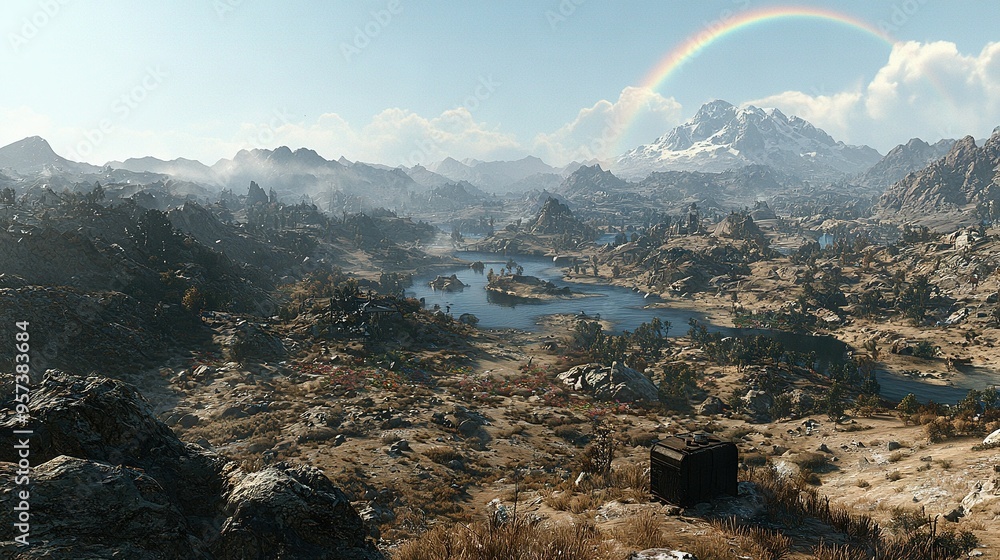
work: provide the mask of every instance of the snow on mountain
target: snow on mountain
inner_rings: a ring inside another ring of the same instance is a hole
[[[615,175],[626,178],[642,178],[652,172],[669,170],[686,171],[719,172],[754,164],[770,166],[781,172],[812,180],[834,180],[862,172],[877,162],[881,156],[876,150],[866,146],[851,146],[835,140],[825,132],[799,117],[785,115],[777,109],[763,109],[752,106],[738,108],[727,102],[717,100],[704,104],[693,118],[649,144],[638,147],[618,157],[612,166]]]

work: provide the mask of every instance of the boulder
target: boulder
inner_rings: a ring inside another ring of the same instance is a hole
[[[743,398],[749,412],[755,416],[764,416],[768,415],[773,403],[772,397],[767,393],[763,391],[753,390],[749,390]]]
[[[812,411],[815,402],[812,396],[808,393],[800,389],[795,389],[789,393],[793,412],[797,415],[805,415]]]
[[[192,525],[160,483],[138,469],[61,455],[39,465],[34,471],[30,496],[30,548],[14,544],[11,523],[4,523],[0,531],[0,557],[24,559],[34,558],[73,559],[126,558],[141,560],[157,560],[163,558],[211,558],[206,544],[201,540],[196,526]],[[14,510],[16,492],[24,489],[14,485],[17,465],[0,462],[0,506],[6,511]]]
[[[987,481],[977,481],[973,486],[971,490],[963,499],[960,506],[966,511],[970,511],[975,507],[986,502],[991,502],[1000,498],[1000,478],[994,478]]]
[[[664,548],[655,548],[631,553],[626,560],[698,560],[695,556],[689,553],[681,551]]]
[[[618,362],[614,362],[610,367],[592,363],[576,366],[558,375],[559,379],[577,391],[590,393],[599,400],[619,402],[658,402],[658,391],[655,385],[643,374]]]
[[[1000,429],[999,429],[989,434],[985,439],[984,437],[983,444],[986,445],[1000,445]]]
[[[233,514],[224,522],[219,537],[212,547],[219,560],[263,560],[273,558],[311,558],[327,560],[374,560],[384,558],[367,538],[363,520],[351,505],[348,497],[317,469],[306,466],[292,467],[283,462],[256,472],[236,477],[226,495],[226,509]]]
[[[708,396],[696,409],[697,414],[708,415],[718,414],[722,412],[724,407],[724,404],[722,400],[715,396]]]

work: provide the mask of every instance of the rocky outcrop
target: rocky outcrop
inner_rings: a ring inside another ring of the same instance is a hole
[[[715,227],[713,234],[718,237],[750,241],[762,241],[764,237],[763,233],[754,221],[749,212],[732,212]]]
[[[968,136],[956,142],[946,156],[907,176],[887,190],[880,199],[876,211],[877,215],[886,220],[924,225],[943,231],[952,231],[956,228],[974,224],[984,217],[995,219],[1000,213],[1000,173],[996,170],[1000,164],[1000,128],[981,147],[977,147],[974,138]]]
[[[558,191],[569,198],[574,198],[603,191],[612,192],[628,187],[629,183],[617,177],[610,172],[602,169],[600,165],[596,164],[592,166],[581,166],[562,182]]]
[[[438,276],[427,284],[435,290],[450,291],[462,291],[467,285],[457,278],[457,275],[453,274],[450,277]]]
[[[594,233],[593,229],[579,221],[573,214],[567,205],[563,204],[553,197],[548,197],[533,222],[528,226],[528,231],[533,234],[559,234],[594,238]]]
[[[249,187],[245,203],[248,207],[257,204],[267,204],[269,200],[268,195],[256,182],[251,181]]]
[[[587,364],[574,367],[558,375],[559,379],[577,391],[589,393],[599,400],[619,402],[658,402],[658,390],[651,380],[641,373],[618,362],[614,362],[610,367],[594,364]]]
[[[956,142],[954,139],[942,139],[932,145],[918,138],[913,138],[906,143],[897,146],[891,150],[878,162],[858,177],[856,182],[861,186],[877,191],[882,192],[911,173],[922,169],[931,163],[945,156]]]
[[[362,519],[352,506],[347,496],[320,471],[310,467],[292,467],[285,464],[278,464],[253,473],[236,476],[226,496],[226,509],[232,513],[223,525],[218,539],[213,546],[215,557],[221,560],[265,560],[273,558],[311,558],[321,560],[373,560],[383,558],[372,543],[365,538],[366,533]]]
[[[31,459],[35,472],[31,494],[31,541],[38,545],[21,550],[13,542],[13,526],[7,522],[0,527],[0,556],[7,558],[242,558],[314,558],[364,560],[382,558],[373,545],[365,540],[362,522],[342,493],[318,471],[278,465],[257,473],[245,473],[234,463],[199,446],[182,442],[155,417],[149,404],[132,385],[102,377],[79,377],[50,369],[32,393]],[[16,471],[15,428],[22,428],[13,413],[13,402],[9,397],[0,410],[0,477],[0,507],[12,511],[16,478],[8,475]]]

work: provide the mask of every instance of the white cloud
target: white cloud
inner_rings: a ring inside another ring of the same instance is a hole
[[[546,161],[564,164],[572,160],[609,159],[636,145],[650,142],[682,121],[682,107],[675,99],[664,97],[650,89],[629,86],[623,89],[616,101],[600,100],[590,107],[581,109],[573,120],[551,133],[539,133],[533,141],[532,152]]]
[[[954,43],[942,41],[930,43],[910,42],[896,43],[887,62],[864,87],[831,95],[812,95],[795,90],[747,102],[756,106],[777,107],[787,113],[798,115],[830,133],[836,138],[852,143],[865,143],[884,151],[913,137],[920,137],[928,141],[972,135],[980,138],[988,135],[1000,119],[1000,43],[990,43],[977,55],[961,54]]]
[[[860,91],[837,93],[833,95],[818,95],[814,96],[797,91],[787,91],[778,94],[744,103],[743,105],[753,105],[759,107],[777,107],[787,114],[798,116],[823,129],[837,139],[842,139],[848,136],[863,95]]]

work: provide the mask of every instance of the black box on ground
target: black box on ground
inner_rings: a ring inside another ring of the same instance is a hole
[[[674,435],[654,442],[650,451],[650,492],[654,497],[682,507],[690,506],[700,502],[706,502],[719,495],[737,496],[738,492],[738,450],[735,444],[704,433],[686,433]]]

